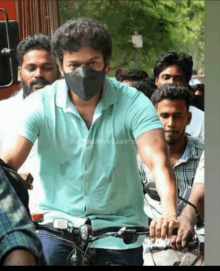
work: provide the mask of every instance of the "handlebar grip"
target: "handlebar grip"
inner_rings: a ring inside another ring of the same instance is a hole
[[[198,244],[198,239],[196,234],[192,235],[187,241],[187,244],[189,248],[196,248]]]

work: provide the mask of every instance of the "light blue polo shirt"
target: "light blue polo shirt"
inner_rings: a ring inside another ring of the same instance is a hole
[[[22,120],[18,120],[18,133],[33,142],[38,138],[38,154],[40,169],[38,177],[42,185],[42,190],[39,194],[39,206],[47,215],[52,213],[54,217],[67,217],[74,226],[78,222],[74,217],[91,218],[93,228],[109,226],[147,225],[147,218],[144,212],[144,198],[136,161],[136,150],[135,139],[140,135],[151,130],[163,127],[159,120],[154,106],[146,96],[134,88],[128,86],[106,76],[103,91],[103,95],[96,108],[90,130],[88,128],[69,98],[66,84],[64,79],[59,80],[49,86],[32,94],[23,101]],[[139,238],[139,241],[131,245],[124,244],[122,240],[114,237],[108,237],[94,243],[93,247],[120,249],[134,248],[142,244],[143,238]]]

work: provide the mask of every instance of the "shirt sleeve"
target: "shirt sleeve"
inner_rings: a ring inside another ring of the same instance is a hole
[[[14,130],[15,134],[20,135],[26,138],[32,142],[33,144],[39,135],[43,122],[44,115],[43,114],[43,105],[41,99],[40,92],[38,93],[34,93],[32,94],[24,100],[22,101],[19,114],[15,117],[14,128]]]
[[[33,224],[29,217],[27,212],[7,178],[0,165],[0,218],[1,216],[0,223],[0,264],[2,264],[2,261],[6,254],[12,250],[18,248],[24,248],[31,252],[35,257],[37,261],[41,261],[43,257],[42,246],[40,241],[37,235]]]
[[[194,180],[194,183],[204,183],[204,176],[205,178],[204,173],[205,168],[204,155],[204,150],[201,156],[199,164],[197,169],[196,172]]]
[[[151,101],[142,93],[138,91],[128,108],[128,122],[132,130],[135,139],[140,135],[144,133],[154,129],[163,128],[163,126],[161,122],[160,121],[155,108]]]

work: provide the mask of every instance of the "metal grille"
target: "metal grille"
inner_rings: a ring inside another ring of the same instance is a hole
[[[30,35],[38,33],[44,33],[42,34],[52,35],[54,32],[60,25],[59,13],[58,0],[16,0],[16,15],[19,27],[19,36],[21,40]]]

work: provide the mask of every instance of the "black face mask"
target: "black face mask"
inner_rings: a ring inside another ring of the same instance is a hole
[[[64,73],[65,78],[68,88],[72,91],[77,94],[77,96],[84,100],[88,101],[89,100],[94,96],[96,95],[98,91],[102,88],[104,82],[105,76],[105,72],[104,70],[100,71],[96,71],[87,67],[88,66],[80,66],[74,71],[70,73]]]

